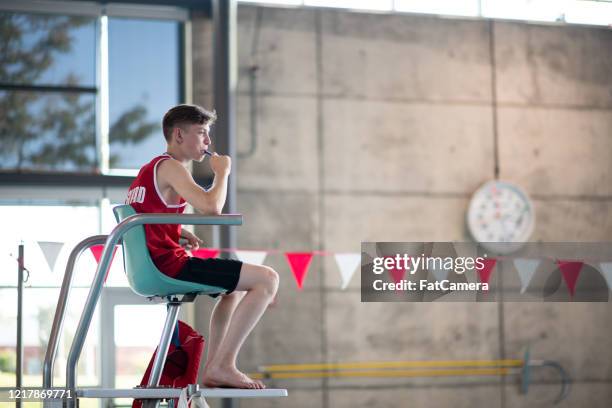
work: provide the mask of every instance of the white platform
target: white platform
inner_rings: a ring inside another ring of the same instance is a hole
[[[182,388],[170,388],[142,389],[138,388],[130,389],[86,388],[81,388],[76,390],[77,398],[135,398],[139,399],[154,398],[179,398]],[[199,392],[194,395],[202,395],[206,398],[235,398],[284,397],[288,395],[287,389],[256,389],[210,388],[200,388]]]

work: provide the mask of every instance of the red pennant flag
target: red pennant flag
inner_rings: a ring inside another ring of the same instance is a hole
[[[480,268],[476,268],[479,275],[480,281],[482,283],[489,283],[490,277],[494,268],[496,264],[497,260],[492,258],[487,258],[483,259],[483,266]]]
[[[557,263],[568,288],[572,297],[574,296],[576,283],[582,267],[584,262],[576,261],[570,261],[558,260]]]
[[[220,252],[221,251],[217,249],[205,248],[199,248],[201,249],[193,250],[191,251],[193,256],[205,259],[210,258],[216,258]]]
[[[302,289],[304,279],[307,273],[308,267],[312,259],[313,253],[293,253],[289,252],[285,254],[293,274],[295,278],[299,289]]]
[[[406,270],[404,269],[395,268],[395,266],[391,267],[393,268],[388,269],[389,274],[390,274],[393,281],[393,282],[397,284],[403,280],[406,272]],[[394,257],[385,257],[385,261],[388,258],[394,259]]]
[[[97,263],[99,264],[102,254],[104,247],[104,245],[95,245],[90,247],[90,249]],[[115,245],[111,259],[111,265],[114,258],[117,248]]]
[[[104,249],[104,245],[95,245],[90,247],[90,249],[97,263],[98,265],[99,263]],[[110,271],[110,266],[111,266],[114,259],[115,253],[116,255],[117,246],[115,246],[113,250],[113,252],[110,263],[105,276],[104,281],[105,283],[107,278]]]

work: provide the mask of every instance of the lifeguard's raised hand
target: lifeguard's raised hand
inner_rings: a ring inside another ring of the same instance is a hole
[[[216,153],[212,153],[212,156],[210,156],[210,166],[212,170],[215,175],[229,175],[231,171],[231,160],[230,156],[224,155],[220,155]]]

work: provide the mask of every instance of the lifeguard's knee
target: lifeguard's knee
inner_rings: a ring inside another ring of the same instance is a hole
[[[279,274],[273,269],[269,267],[265,266],[261,266],[262,269],[261,273],[262,275],[262,279],[260,283],[262,288],[266,291],[266,294],[270,296],[274,296],[278,290],[279,282]]]

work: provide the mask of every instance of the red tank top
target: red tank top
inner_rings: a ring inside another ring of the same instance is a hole
[[[186,203],[181,196],[178,204],[170,204],[166,203],[158,187],[156,175],[157,166],[162,160],[173,159],[167,153],[153,159],[141,168],[135,180],[129,188],[125,203],[131,205],[137,213],[183,213]],[[147,246],[154,263],[161,272],[171,277],[175,277],[186,263],[189,257],[185,250],[178,243],[181,231],[181,225],[155,225],[144,225]]]

